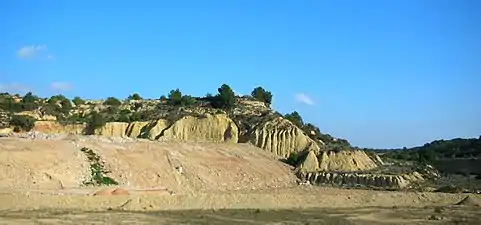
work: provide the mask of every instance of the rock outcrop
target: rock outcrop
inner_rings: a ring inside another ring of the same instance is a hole
[[[309,173],[300,173],[299,176],[302,181],[305,182],[309,181],[311,184],[318,185],[331,185],[335,186],[356,187],[367,187],[389,189],[402,189],[407,187],[410,185],[424,180],[422,176],[419,173],[415,172],[407,174],[397,175],[372,174],[352,173],[330,172],[311,172]]]
[[[307,172],[312,171],[317,171],[319,168],[319,163],[316,155],[314,151],[309,151],[306,157],[303,161],[299,166],[299,171]]]
[[[338,171],[349,172],[367,170],[376,168],[377,164],[363,151],[357,150],[344,150],[346,151],[333,152],[335,151],[323,152],[319,155],[319,171]]]
[[[189,116],[183,117],[164,130],[161,136],[168,139],[176,139],[194,141],[226,142],[237,143],[238,141],[238,129],[234,122],[224,114],[220,114],[214,115],[206,114],[204,118],[200,118]]]
[[[34,131],[50,134],[83,134],[86,128],[86,124],[74,124],[62,125],[61,123],[54,121],[36,121],[33,130]]]
[[[311,151],[318,152],[320,148],[319,145],[306,135],[305,135],[301,129],[294,125],[289,120],[279,117],[272,120],[262,122],[256,125],[247,135],[248,142],[268,151],[274,153],[279,156],[286,158],[293,152]]]

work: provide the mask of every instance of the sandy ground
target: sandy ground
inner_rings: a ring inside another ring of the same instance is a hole
[[[257,191],[239,191],[170,195],[159,193],[134,192],[127,196],[87,196],[97,190],[87,188],[82,195],[78,190],[75,194],[66,192],[61,195],[38,191],[30,192],[23,190],[4,190],[0,195],[0,224],[481,224],[481,208],[473,205],[458,206],[454,205],[467,196],[460,194],[391,192],[313,187],[298,187]]]
[[[249,145],[173,142],[158,142],[122,139],[118,140],[89,137],[69,136],[54,140],[43,140],[0,138],[0,224],[481,224],[481,208],[472,204],[454,205],[467,196],[463,194],[397,192],[360,190],[299,186],[290,168],[277,160],[275,156]],[[89,175],[89,163],[85,155],[78,149],[82,147],[88,147],[94,150],[112,171],[110,175],[120,183],[118,187],[128,191],[129,195],[111,196],[91,196],[103,187],[84,187],[80,184]],[[158,187],[159,191],[144,191]],[[470,200],[478,201],[479,197],[475,196]]]

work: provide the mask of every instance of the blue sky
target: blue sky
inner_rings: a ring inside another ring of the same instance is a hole
[[[123,98],[136,91],[145,97],[156,98],[177,87],[186,94],[201,96],[208,92],[215,93],[220,84],[227,83],[238,93],[247,94],[258,84],[274,93],[274,108],[282,113],[298,110],[306,121],[316,124],[323,132],[347,139],[354,145],[365,147],[409,147],[438,139],[460,137],[478,137],[481,133],[481,0],[348,0],[277,1],[269,0],[141,1],[44,1],[6,0],[0,2],[0,91],[23,92],[30,90],[39,95],[46,96],[61,93],[69,97],[100,98],[111,96]]]

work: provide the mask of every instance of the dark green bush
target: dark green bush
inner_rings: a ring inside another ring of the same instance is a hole
[[[289,155],[289,157],[285,160],[285,164],[286,163],[292,166],[297,166],[299,163],[300,157],[298,153],[294,152]]]
[[[85,101],[81,98],[77,96],[75,98],[74,96],[73,102],[76,106],[85,104]]]
[[[286,114],[284,117],[286,119],[290,121],[295,125],[300,128],[302,128],[304,124],[303,121],[302,117],[300,115],[297,111],[294,111],[294,112]]]
[[[177,88],[178,89],[172,90],[170,91],[168,96],[168,100],[167,102],[169,105],[178,106],[182,104],[182,95],[181,91]]]
[[[103,104],[105,105],[112,106],[119,106],[121,105],[121,101],[114,97],[108,97],[104,102]]]
[[[266,103],[269,107],[272,102],[272,97],[273,97],[271,92],[267,91],[261,87],[257,87],[251,92],[251,96],[257,100]]]
[[[135,93],[129,96],[128,97],[127,99],[130,100],[142,100],[142,97],[137,93]]]
[[[105,117],[101,114],[96,112],[92,112],[88,121],[88,127],[90,132],[92,132],[101,127],[105,126],[106,122],[107,122]]]
[[[33,129],[35,124],[35,118],[34,118],[30,116],[20,115],[14,115],[11,117],[10,124],[11,125],[16,127],[14,128],[18,131],[22,130],[25,131],[29,131]]]
[[[226,109],[234,107],[236,102],[236,98],[235,94],[228,84],[224,84],[219,88],[218,89],[218,94],[213,98],[212,105],[215,108],[219,108]]]

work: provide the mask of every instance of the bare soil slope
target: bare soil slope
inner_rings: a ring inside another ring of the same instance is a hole
[[[275,156],[269,153],[249,144],[207,143],[181,142],[161,142],[144,140],[104,138],[89,136],[75,136],[71,135],[52,139],[0,138],[0,188],[49,189],[70,189],[82,187],[82,182],[90,177],[90,166],[86,155],[79,149],[86,147],[91,149],[105,161],[106,168],[112,172],[108,176],[118,181],[120,186],[131,188],[145,189],[163,187],[178,193],[264,189],[272,187],[287,187],[295,184],[296,178],[289,167],[279,162]]]

